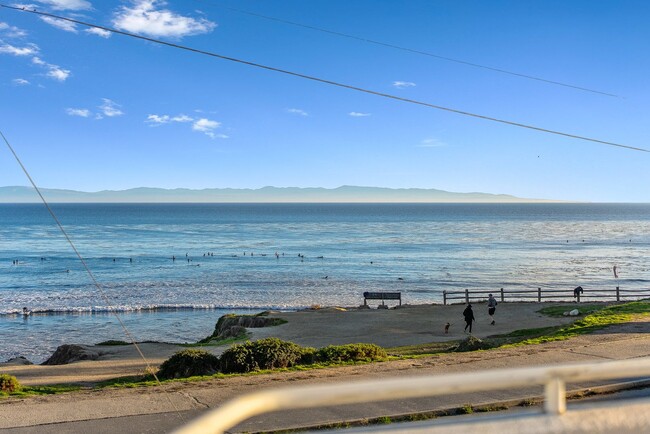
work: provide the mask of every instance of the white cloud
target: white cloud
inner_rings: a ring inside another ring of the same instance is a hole
[[[71,76],[71,71],[60,67],[58,65],[50,64],[44,61],[38,57],[34,56],[32,59],[32,63],[41,66],[48,69],[46,76],[50,78],[54,79],[58,81],[64,81]]]
[[[195,18],[179,15],[167,9],[162,9],[167,3],[159,0],[134,0],[131,7],[124,6],[117,12],[113,21],[114,26],[118,29],[134,33],[155,37],[163,37],[165,36],[179,38],[192,35],[207,33],[211,32],[217,24],[203,18]]]
[[[177,122],[182,123],[193,122],[194,119],[186,115],[182,114],[174,116],[165,115],[149,114],[145,122],[153,125],[157,125],[166,124],[172,122]]]
[[[402,89],[416,86],[416,84],[412,82],[398,81],[394,81],[393,84],[393,86],[399,89]]]
[[[349,116],[356,117],[367,117],[372,115],[369,113],[355,112],[351,112],[350,111]]]
[[[70,75],[72,71],[64,69],[56,65],[48,64],[47,66],[49,70],[46,75],[51,78],[62,82],[66,80]]]
[[[182,114],[171,118],[172,121],[177,122],[192,122],[194,119],[186,115]]]
[[[150,114],[145,122],[150,124],[157,125],[165,124],[170,122],[170,117],[167,115],[162,115]]]
[[[121,105],[118,104],[111,100],[106,98],[102,98],[103,104],[98,107],[103,115],[109,117],[113,117],[120,116],[124,114],[124,112],[120,110]]]
[[[17,47],[3,42],[0,46],[0,53],[7,54],[11,54],[17,56],[27,56],[36,54],[39,50],[38,46],[34,44],[28,44],[23,47]]]
[[[192,123],[191,127],[193,131],[201,132],[213,139],[217,138],[226,139],[230,137],[228,135],[215,133],[215,130],[221,126],[220,122],[204,118],[193,118],[184,114],[180,114],[175,116],[171,116],[166,114],[158,115],[160,114],[149,114],[144,122],[152,126],[158,126],[173,123]]]
[[[421,147],[443,147],[448,146],[447,143],[446,143],[434,138],[429,138],[421,141],[419,145],[416,146]]]
[[[68,21],[55,18],[46,16],[41,16],[40,19],[46,23],[58,29],[69,32],[74,33],[78,33],[76,26],[76,24]]]
[[[77,116],[86,118],[90,116],[91,112],[87,109],[82,109],[66,108],[66,113],[71,116]]]
[[[17,27],[13,26],[12,26],[4,22],[0,22],[0,32],[2,32],[6,36],[12,38],[18,38],[26,36],[27,34],[25,31]]]
[[[105,38],[109,38],[112,34],[112,33],[106,30],[98,28],[92,27],[94,28],[89,28],[84,30],[85,32]]]
[[[90,2],[86,0],[38,0],[39,2],[50,6],[56,10],[89,10],[93,8]]]
[[[30,83],[29,81],[21,78],[15,78],[17,79],[13,79],[12,82],[15,85],[29,85]]]
[[[217,138],[217,135],[213,132],[216,128],[220,127],[221,123],[205,118],[201,118],[197,120],[192,124],[192,130],[202,132],[208,136],[212,138]],[[218,136],[224,136],[220,135]],[[221,137],[219,138],[225,138]]]
[[[288,113],[296,114],[302,116],[309,116],[308,113],[303,110],[295,108],[286,109]]]

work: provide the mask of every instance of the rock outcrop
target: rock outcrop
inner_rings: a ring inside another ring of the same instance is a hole
[[[101,354],[90,347],[78,345],[63,345],[58,347],[51,357],[41,364],[44,365],[61,365],[84,360],[97,360]]]

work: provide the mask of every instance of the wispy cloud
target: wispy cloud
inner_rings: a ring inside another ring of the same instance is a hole
[[[303,116],[309,116],[309,114],[305,111],[301,109],[294,108],[290,108],[286,110],[289,113],[298,115]]]
[[[86,109],[85,109],[66,108],[66,113],[71,116],[76,116],[81,117],[88,118],[91,114],[90,110]]]
[[[369,113],[355,112],[351,112],[350,111],[349,116],[356,117],[367,117],[372,115]]]
[[[205,118],[201,118],[193,122],[192,126],[192,130],[196,131],[201,132],[214,139],[217,137],[214,130],[220,127],[221,123],[216,121]]]
[[[102,104],[98,107],[103,115],[109,117],[114,117],[121,116],[125,113],[120,109],[121,105],[118,104],[111,100],[106,98],[102,98]]]
[[[194,121],[194,119],[184,114],[176,115],[177,116],[164,115],[150,114],[145,122],[154,125],[160,125],[169,123],[174,122],[185,123]]]
[[[178,115],[171,118],[171,121],[175,122],[179,122],[183,123],[188,122],[192,122],[194,119],[186,115],[182,114],[180,115]]]
[[[416,146],[421,147],[426,147],[430,148],[437,147],[443,147],[448,146],[448,144],[437,139],[433,138],[428,138],[423,140]]]
[[[47,5],[56,10],[89,10],[93,8],[90,2],[86,0],[38,0],[39,3]]]
[[[107,98],[101,98],[102,103],[97,107],[98,111],[94,112],[86,108],[66,108],[65,111],[68,115],[86,118],[91,118],[98,120],[113,117],[121,116],[125,114],[121,109],[121,105]]]
[[[0,22],[0,32],[5,36],[11,38],[19,38],[27,36],[27,32],[17,27],[8,24],[4,22]]]
[[[89,28],[84,30],[87,33],[99,36],[105,38],[109,38],[112,34],[112,33],[106,30],[97,28]]]
[[[144,122],[152,126],[158,126],[173,123],[191,123],[191,129],[194,131],[201,132],[213,139],[218,138],[226,139],[230,136],[223,134],[217,134],[215,130],[221,127],[221,123],[217,121],[206,118],[193,118],[184,114],[173,116],[167,115],[149,114]]]
[[[36,56],[32,58],[32,63],[44,67],[49,71],[46,74],[46,76],[55,80],[63,82],[71,76],[71,71],[60,67],[60,66],[48,63]]]
[[[40,49],[35,43],[27,43],[20,46],[12,44],[0,39],[0,54],[8,54],[21,57],[31,57],[32,64],[37,65],[47,70],[45,76],[60,82],[63,82],[71,76],[71,71],[54,64],[49,63],[43,60],[40,56]],[[0,35],[11,37],[24,37],[27,33],[16,27],[10,26],[4,22],[0,22]],[[76,30],[70,30],[66,24],[60,24],[61,20],[56,20],[52,19],[48,20],[43,20],[65,30],[76,32]]]
[[[216,27],[216,23],[210,21],[204,18],[195,18],[181,15],[167,9],[163,9],[167,2],[159,0],[133,0],[132,6],[123,6],[115,15],[113,22],[114,26],[118,29],[134,33],[155,37],[167,37],[180,38],[198,34],[209,33]]]
[[[28,85],[31,83],[27,80],[22,78],[15,78],[17,79],[13,79],[12,82],[13,84],[19,86]]]
[[[403,89],[416,86],[416,84],[412,82],[400,81],[394,81],[392,85],[397,88],[399,89]]]
[[[34,44],[30,43],[22,47],[19,47],[0,41],[0,53],[5,54],[10,54],[16,56],[28,56],[37,54],[39,52],[39,48]]]
[[[55,18],[46,16],[41,16],[40,19],[46,23],[58,29],[69,32],[74,33],[78,33],[77,29],[76,24],[68,21]]]
[[[166,115],[163,115],[149,114],[146,119],[145,122],[150,124],[154,126],[166,124],[170,122],[171,120],[170,116]]]

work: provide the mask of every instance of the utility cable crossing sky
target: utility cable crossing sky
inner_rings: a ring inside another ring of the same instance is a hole
[[[294,26],[324,33],[377,45],[389,48],[426,56],[442,60],[491,71],[546,83],[616,98],[623,98],[622,96],[588,88],[539,77],[527,74],[519,73],[463,60],[440,55],[425,51],[406,47],[357,36],[309,25],[299,23],[283,19],[260,14],[223,5],[205,0],[196,0],[202,2],[207,2],[217,7],[243,14]]]
[[[174,48],[242,64],[326,84],[381,97],[418,105],[467,116],[517,127],[579,140],[637,151],[650,153],[649,149],[622,144],[559,131],[522,123],[469,112],[426,102],[402,97],[396,95],[379,92],[347,84],[287,70],[227,56],[212,52],[148,37],[65,17],[22,7],[11,6],[0,3],[0,7],[31,14],[57,19],[130,37]]]

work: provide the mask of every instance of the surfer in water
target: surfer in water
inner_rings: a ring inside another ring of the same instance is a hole
[[[30,316],[32,312],[26,307],[23,307],[22,314],[25,318],[26,317]]]

